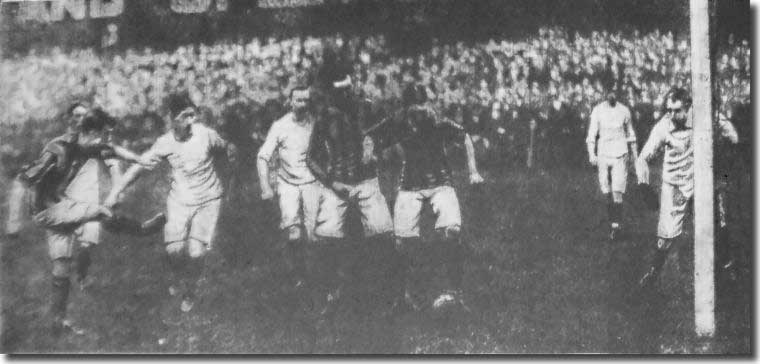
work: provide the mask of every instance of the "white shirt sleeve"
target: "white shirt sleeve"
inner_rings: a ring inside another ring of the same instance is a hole
[[[627,137],[626,139],[628,143],[634,143],[638,140],[637,139],[632,123],[632,119],[630,111],[626,109],[626,116],[624,120],[624,126],[626,131]]]
[[[725,138],[734,144],[738,144],[739,138],[738,133],[734,125],[728,120],[722,117],[718,121],[718,124],[721,137]]]
[[[265,141],[258,151],[258,158],[268,161],[270,161],[271,158],[279,144],[279,138],[280,140],[279,131],[279,123],[275,122],[271,127],[266,137]]]
[[[651,132],[649,137],[646,143],[642,149],[640,153],[639,158],[647,161],[651,161],[657,154],[663,145],[666,139],[667,135],[667,120],[663,119],[655,125]]]
[[[170,155],[171,153],[170,147],[166,136],[162,136],[157,139],[150,149],[143,153],[142,157],[147,160],[153,160],[164,159]],[[147,169],[154,169],[158,163],[151,166],[146,166]]]
[[[590,154],[593,154],[596,146],[596,141],[598,136],[599,130],[598,109],[594,108],[590,116],[590,120],[586,142]]]

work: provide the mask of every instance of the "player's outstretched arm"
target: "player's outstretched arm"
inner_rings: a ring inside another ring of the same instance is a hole
[[[158,161],[152,160],[147,156],[141,156],[133,152],[126,148],[116,145],[111,145],[112,148],[116,156],[121,159],[134,163],[140,164],[149,167],[153,165]]]
[[[471,184],[478,184],[483,182],[484,180],[478,171],[477,164],[475,156],[475,151],[473,143],[469,133],[465,133],[464,139],[464,143],[469,174],[469,179]]]
[[[104,203],[105,206],[110,208],[122,201],[122,192],[133,183],[135,182],[140,175],[146,168],[139,164],[133,164],[121,177],[118,181],[114,181],[112,189]]]

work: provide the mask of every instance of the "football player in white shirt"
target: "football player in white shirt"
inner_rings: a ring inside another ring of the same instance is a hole
[[[655,282],[666,260],[668,251],[674,239],[681,235],[687,208],[693,197],[694,186],[693,125],[693,117],[692,100],[687,91],[681,88],[672,88],[665,97],[665,113],[663,118],[655,124],[645,145],[636,163],[638,183],[649,184],[649,164],[658,154],[663,153],[662,182],[660,196],[660,209],[657,232],[656,250],[649,268],[639,283],[642,287],[648,287]],[[739,139],[732,125],[726,120],[719,120],[718,124],[720,137],[725,138],[734,143]]]
[[[626,190],[628,171],[627,164],[629,153],[634,161],[637,157],[638,148],[632,122],[630,110],[624,105],[618,102],[614,92],[608,92],[606,100],[596,106],[592,111],[586,141],[590,163],[598,168],[598,177],[602,193],[606,195],[608,200],[608,214],[611,228],[610,239],[615,240],[621,229],[623,196]]]
[[[170,295],[182,294],[181,312],[189,312],[193,307],[195,295],[194,290],[203,268],[205,255],[213,246],[224,189],[218,174],[214,167],[214,159],[219,151],[226,151],[229,159],[233,151],[232,146],[215,131],[199,123],[196,107],[187,99],[172,107],[170,114],[172,118],[171,131],[159,137],[150,149],[143,154],[142,158],[154,161],[153,169],[162,160],[168,161],[172,172],[172,182],[166,205],[167,221],[164,230],[164,240],[170,268],[173,274]],[[134,166],[126,171],[122,179],[113,189],[106,202],[106,206],[112,206],[122,199],[122,191],[136,180],[145,167]]]
[[[261,189],[261,198],[265,201],[272,200],[277,194],[281,216],[280,227],[286,235],[284,255],[286,266],[296,287],[303,285],[306,271],[305,262],[305,242],[313,241],[319,207],[319,202],[325,187],[316,179],[308,165],[308,153],[316,118],[310,111],[310,91],[308,87],[300,86],[291,90],[290,95],[292,110],[273,123],[258,153],[257,167]],[[270,174],[270,163],[276,153],[278,165],[275,187],[271,185]]]

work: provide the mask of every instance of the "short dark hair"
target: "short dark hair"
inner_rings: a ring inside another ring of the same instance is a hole
[[[87,113],[82,120],[79,126],[80,132],[86,133],[96,131],[101,131],[105,129],[107,122],[105,116],[108,114],[97,112],[93,110]]]
[[[666,109],[667,105],[666,105],[668,100],[673,101],[671,102],[681,101],[684,106],[691,106],[692,102],[692,99],[688,91],[687,92],[684,88],[674,87],[669,90],[664,99],[663,104],[663,109]]]
[[[411,83],[407,86],[403,92],[402,97],[403,103],[408,106],[422,104],[427,101],[427,92],[424,86]]]
[[[169,112],[170,117],[173,121],[180,113],[189,108],[195,109],[196,107],[192,101],[188,92],[181,92],[179,93],[175,93],[168,95],[165,100],[165,104]]]

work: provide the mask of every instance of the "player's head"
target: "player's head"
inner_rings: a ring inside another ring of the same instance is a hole
[[[605,96],[605,100],[609,103],[610,106],[616,106],[618,99],[616,92],[613,90],[611,90],[607,92]]]
[[[330,96],[334,105],[340,108],[346,107],[351,97],[352,83],[352,79],[350,75],[344,75],[346,76],[332,82],[330,90]]]
[[[198,115],[197,109],[187,93],[183,92],[184,93],[173,94],[169,95],[165,103],[169,112],[169,117],[171,124],[171,130],[176,140],[180,141],[184,141],[190,138],[191,132],[192,124],[197,121]]]
[[[90,146],[102,143],[105,141],[106,136],[107,118],[106,120],[107,115],[103,112],[97,112],[94,110],[85,112],[76,128],[78,136],[77,139],[77,144],[82,147]]]
[[[194,106],[189,106],[180,112],[172,118],[172,122],[171,129],[175,139],[178,141],[183,142],[189,139],[192,135],[192,124],[196,122],[198,117],[198,112]]]
[[[80,101],[78,101],[71,104],[67,110],[66,115],[67,123],[68,123],[67,127],[72,128],[78,128],[80,125],[83,119],[90,109],[88,105]]]
[[[675,123],[679,126],[684,126],[688,118],[688,112],[691,106],[692,102],[691,96],[689,94],[684,88],[672,88],[665,96],[663,108],[663,114],[669,117]]]
[[[413,84],[409,84],[405,89],[402,95],[403,104],[407,107],[411,107],[424,104],[427,100],[427,93],[424,86],[420,85]]]
[[[295,86],[290,92],[290,102],[293,112],[297,114],[302,115],[307,111],[309,106],[311,95],[310,88],[307,86]]]

